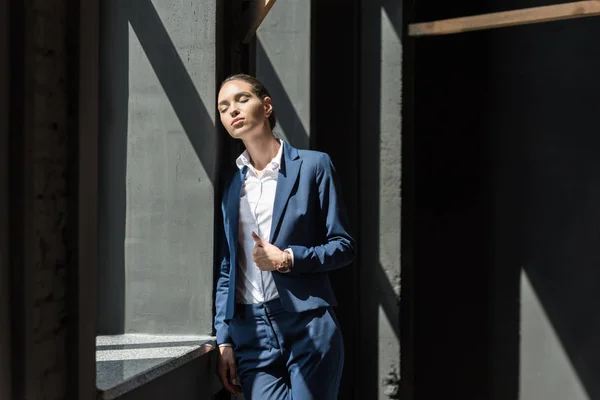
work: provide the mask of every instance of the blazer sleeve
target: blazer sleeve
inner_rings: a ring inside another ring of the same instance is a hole
[[[221,222],[218,232],[219,241],[218,256],[217,260],[220,262],[219,269],[219,276],[217,281],[215,299],[215,314],[214,323],[215,327],[217,344],[231,343],[232,341],[229,332],[229,321],[225,320],[229,287],[230,262],[229,249],[226,238],[223,224]],[[224,216],[224,204],[223,202],[222,209]]]
[[[338,269],[351,263],[355,257],[355,241],[349,233],[349,225],[344,205],[342,200],[340,184],[333,164],[329,156],[323,153],[318,162],[316,170],[316,183],[318,188],[320,215],[317,221],[325,224],[325,242],[319,245],[311,247],[292,245],[288,246],[293,252],[294,259],[292,273],[320,273]]]

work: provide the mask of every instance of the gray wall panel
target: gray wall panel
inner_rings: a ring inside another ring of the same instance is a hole
[[[100,267],[104,280],[100,282],[100,328],[105,334],[117,331],[178,334],[193,333],[210,334],[212,327],[212,314],[214,185],[216,174],[217,139],[214,118],[216,43],[216,2],[143,1],[113,2],[105,6],[103,64],[102,73],[106,80],[101,97],[103,106],[101,194],[102,238],[100,250],[105,252]]]
[[[309,1],[302,0],[278,1],[273,7],[259,28],[256,35],[256,75],[268,88],[273,99],[276,114],[278,118],[278,126],[275,130],[276,134],[298,148],[308,148],[309,141],[310,111],[310,18],[311,9]]]

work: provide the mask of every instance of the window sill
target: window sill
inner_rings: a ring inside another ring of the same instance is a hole
[[[98,398],[104,400],[112,400],[170,372],[202,356],[209,356],[216,347],[216,343],[213,337],[205,336],[165,336],[159,335],[125,334],[126,335],[98,336],[96,340],[96,381],[98,392]],[[207,388],[213,392],[219,388]]]

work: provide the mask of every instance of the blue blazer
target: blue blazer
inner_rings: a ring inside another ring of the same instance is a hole
[[[281,249],[290,248],[294,255],[294,266],[290,273],[271,272],[283,307],[286,311],[299,312],[337,304],[327,273],[351,263],[355,257],[355,242],[348,230],[348,222],[335,169],[328,155],[317,151],[299,150],[284,143],[274,203],[271,233],[269,242]],[[219,277],[216,290],[216,304],[215,327],[217,335],[217,343],[231,343],[228,322],[233,318],[235,305],[240,195],[247,167],[237,171],[225,187],[222,204],[223,222]]]

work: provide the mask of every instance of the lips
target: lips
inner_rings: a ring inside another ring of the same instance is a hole
[[[240,122],[244,121],[244,118],[240,117],[237,117],[239,118],[236,118],[232,121],[231,125],[234,126]]]

